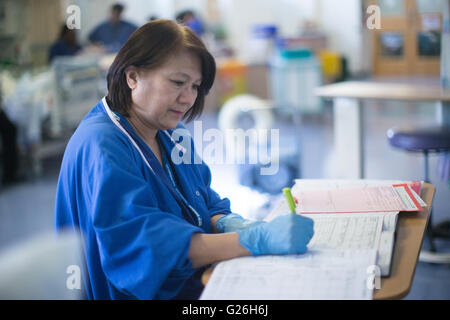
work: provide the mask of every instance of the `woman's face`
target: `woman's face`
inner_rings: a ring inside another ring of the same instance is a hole
[[[146,129],[157,130],[163,130],[175,128],[186,113],[193,105],[196,101],[198,88],[201,83],[201,66],[200,59],[194,54],[188,51],[181,51],[168,59],[163,65],[156,69],[148,70],[135,70],[127,71],[127,82],[131,89],[132,105],[130,112],[131,118],[135,117],[141,125],[145,125]]]

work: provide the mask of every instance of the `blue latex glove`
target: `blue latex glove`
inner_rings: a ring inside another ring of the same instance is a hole
[[[227,232],[236,232],[236,231],[256,226],[262,224],[267,223],[263,221],[252,220],[248,220],[237,214],[231,213],[220,218],[216,223],[216,227],[219,231],[224,233]]]
[[[239,243],[251,252],[252,256],[269,254],[273,255],[294,254],[299,254],[307,252],[307,245],[313,236],[314,232],[313,227],[314,223],[312,219],[295,214],[289,214],[280,216],[267,223],[256,226],[253,228],[243,229],[237,231],[239,238]]]

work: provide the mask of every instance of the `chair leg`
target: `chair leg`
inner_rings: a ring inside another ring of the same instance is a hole
[[[434,243],[434,236],[436,235],[433,229],[432,214],[432,209],[430,209],[430,213],[429,218],[426,229],[426,236],[429,242],[430,248],[428,251],[422,250],[419,256],[419,260],[423,262],[431,263],[444,264],[450,264],[450,253],[438,253],[436,247]],[[428,170],[428,153],[426,150],[424,153],[424,181],[429,183],[430,182]]]
[[[432,208],[430,211],[428,222],[426,228],[426,236],[428,240],[429,244],[429,251],[434,252],[436,252],[436,247],[434,243],[433,231],[432,222]]]
[[[436,237],[441,238],[450,239],[450,220],[445,220],[433,226],[433,235]]]
[[[429,163],[428,150],[425,150],[423,151],[424,155],[424,181],[428,183],[430,183],[429,172]]]
[[[434,242],[433,234],[432,215],[432,210],[431,208],[429,218],[426,229],[426,236],[427,236],[431,252],[436,252],[436,248]],[[424,149],[424,181],[428,183],[430,183],[429,172],[429,162],[428,151]]]

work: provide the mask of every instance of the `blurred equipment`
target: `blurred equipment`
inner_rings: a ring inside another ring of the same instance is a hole
[[[0,253],[0,299],[25,300],[29,299],[70,300],[83,299],[83,282],[81,278],[83,263],[81,252],[81,243],[78,235],[71,233],[64,233],[57,236],[53,232],[50,234],[44,234],[33,238],[21,244],[9,248]]]
[[[300,143],[299,126],[291,123],[287,125],[275,125],[276,117],[274,110],[279,111],[273,107],[270,101],[261,99],[253,95],[245,94],[230,98],[222,107],[219,114],[219,127],[225,135],[227,158],[235,159],[239,168],[239,179],[241,184],[271,194],[279,194],[283,187],[290,186],[294,178],[300,177]],[[262,173],[269,168],[276,168],[275,172],[268,174]]]
[[[55,96],[55,103],[51,111],[51,136],[57,136],[63,133],[64,130],[74,130],[90,109],[97,104],[102,95],[101,91],[104,80],[100,76],[101,72],[99,64],[100,57],[96,55],[86,55],[88,56],[64,57],[58,57],[54,62],[52,66],[53,72],[53,89]]]
[[[27,163],[25,166],[37,167],[36,163],[39,146],[41,146],[43,125],[46,119],[49,115],[50,105],[52,98],[51,81],[52,83],[52,74],[51,70],[44,70],[36,73],[26,72],[15,78],[10,72],[6,71],[1,73],[3,91],[4,111],[17,129],[17,146],[21,155],[24,155]]]
[[[324,76],[324,83],[330,83],[339,80],[343,77],[343,71],[344,73],[342,59],[337,52],[324,50],[318,53],[318,57],[321,63],[323,76]]]
[[[249,55],[248,59],[249,63],[256,64],[264,64],[268,63],[269,59],[273,55],[275,48],[275,42],[277,34],[277,28],[275,25],[267,24],[258,24],[252,26],[251,37],[249,43]]]
[[[95,105],[104,93],[105,89],[105,80],[101,78],[101,70],[99,64],[100,56],[93,54],[70,57],[55,57],[51,67],[22,73],[17,76],[7,70],[0,73],[3,94],[4,110],[11,121],[17,128],[17,138],[19,150],[24,157],[26,170],[34,176],[41,175],[41,159],[63,152],[68,139],[89,110]]]
[[[51,96],[51,89],[52,75],[51,70],[45,70],[35,73],[29,72],[25,72],[17,79],[13,78],[7,71],[2,76],[6,83],[10,82],[7,94],[5,91],[4,100],[5,111],[11,120],[16,124],[19,129],[19,140],[21,145],[30,145],[41,140],[41,124],[48,115],[49,111],[49,100]]]
[[[224,103],[230,98],[240,94],[244,94],[247,90],[247,66],[241,62],[237,60],[233,59],[225,59],[218,62],[218,73],[217,82],[218,92],[220,104]]]
[[[298,112],[305,113],[318,113],[322,111],[321,99],[314,94],[314,89],[322,85],[321,67],[319,62],[314,53],[307,49],[288,49],[280,48],[278,52],[273,58],[270,63],[270,76],[271,90],[274,106],[279,107],[281,112],[291,114]]]

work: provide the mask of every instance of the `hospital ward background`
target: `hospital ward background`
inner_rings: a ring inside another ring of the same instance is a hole
[[[217,69],[214,85],[206,98],[204,111],[200,118],[185,124],[192,136],[198,153],[211,169],[213,189],[221,196],[231,200],[231,210],[249,219],[264,220],[284,198],[282,188],[293,186],[296,179],[426,181],[435,187],[431,216],[421,244],[423,253],[418,258],[410,290],[403,299],[450,299],[450,0],[166,0],[0,0],[0,9],[0,299],[78,299],[83,298],[70,280],[78,265],[67,265],[67,261],[78,259],[78,239],[68,236],[54,242],[55,196],[60,167],[66,145],[81,120],[107,93],[106,74],[117,52],[134,30],[150,21],[161,19],[175,20],[192,28],[215,58]],[[108,29],[112,25],[124,31],[113,37]]]

